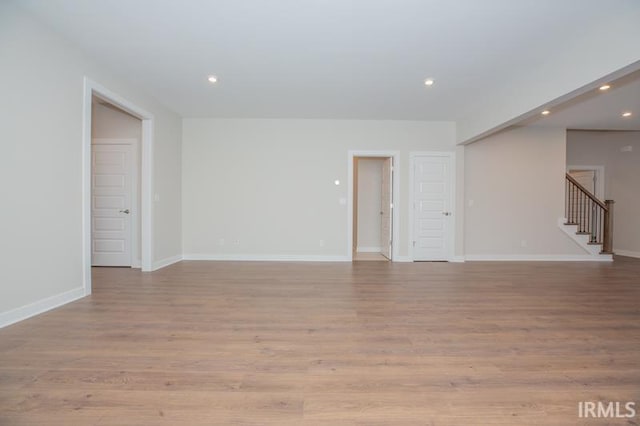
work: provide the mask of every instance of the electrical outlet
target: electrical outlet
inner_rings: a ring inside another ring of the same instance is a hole
[[[324,247],[325,243],[324,240],[320,240],[319,242],[319,246],[322,247]]]
[[[238,246],[240,245],[240,241],[241,240],[237,239],[234,241],[234,245]]]

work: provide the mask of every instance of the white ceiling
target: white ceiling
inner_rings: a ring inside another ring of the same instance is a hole
[[[521,123],[521,125],[532,125],[544,127],[559,127],[571,129],[600,130],[640,130],[640,70],[609,83],[611,87],[608,91],[601,91],[597,89],[592,90],[567,102],[549,109],[551,113],[547,116],[537,115]],[[622,112],[631,111],[633,116],[626,118],[622,116]]]
[[[546,60],[561,48],[563,40],[580,37],[579,29],[596,23],[601,12],[624,0],[224,0],[158,1],[154,0],[18,0],[17,2],[91,55],[145,89],[167,106],[183,116],[275,118],[319,118],[457,120],[470,114],[490,97],[493,89]],[[218,75],[219,83],[212,87],[206,80],[208,74]],[[427,76],[436,79],[435,85],[427,89],[422,83]]]

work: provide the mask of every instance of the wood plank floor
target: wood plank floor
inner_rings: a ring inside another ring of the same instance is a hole
[[[354,254],[354,260],[357,261],[379,261],[388,262],[389,260],[380,253],[376,252],[375,253],[369,252],[357,252],[355,253]]]
[[[640,415],[632,419],[587,420],[578,418],[578,401],[635,401],[640,412],[640,261],[621,257],[614,263],[427,263],[401,264],[386,262],[329,263],[183,262],[150,274],[127,269],[95,268],[93,296],[0,330],[0,425],[214,425],[514,425],[639,424]]]

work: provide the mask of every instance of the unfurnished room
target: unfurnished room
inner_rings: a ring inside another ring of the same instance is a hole
[[[0,0],[0,426],[140,425],[640,425],[640,2],[633,0]]]

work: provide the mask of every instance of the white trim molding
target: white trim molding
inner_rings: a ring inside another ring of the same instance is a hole
[[[82,131],[82,194],[83,200],[82,204],[83,278],[83,285],[85,294],[91,294],[91,154],[92,136],[91,132],[92,116],[92,97],[95,96],[117,107],[142,120],[141,154],[142,153],[140,174],[141,182],[141,209],[140,213],[141,233],[141,266],[143,271],[151,271],[153,267],[153,210],[153,176],[152,164],[153,154],[153,140],[154,116],[121,96],[88,78],[84,76]]]
[[[567,220],[566,218],[558,218],[558,225],[562,232],[566,235],[577,245],[596,260],[600,259],[609,260],[613,259],[610,254],[602,254],[603,244],[590,244],[590,238],[588,235],[578,234],[578,225],[572,224],[566,224]]]
[[[588,255],[530,255],[525,254],[521,255],[465,255],[465,261],[544,261],[573,262],[579,261],[604,262],[609,262],[613,260],[611,255],[594,256]]]
[[[392,178],[392,203],[393,207],[392,216],[392,261],[396,261],[399,256],[400,229],[400,212],[402,207],[400,201],[400,169],[400,151],[394,150],[366,151],[368,150],[348,150],[348,181],[347,204],[347,251],[346,255],[347,261],[353,261],[353,238],[354,180],[354,158],[361,157],[392,158],[393,163]]]
[[[13,324],[31,317],[35,316],[79,299],[86,295],[84,287],[79,287],[74,289],[16,308],[9,311],[0,313],[0,328]]]
[[[171,257],[170,257],[154,262],[152,272],[179,262],[183,260],[183,256],[181,255],[176,255]]]
[[[267,255],[245,254],[186,254],[181,257],[185,260],[197,260],[220,261],[256,261],[309,262],[348,262],[352,260],[345,256],[308,255]]]
[[[92,138],[92,144],[97,145],[132,145],[137,147],[138,139],[134,138]]]
[[[614,254],[621,256],[637,258],[640,258],[640,252],[625,250],[614,249]]]

